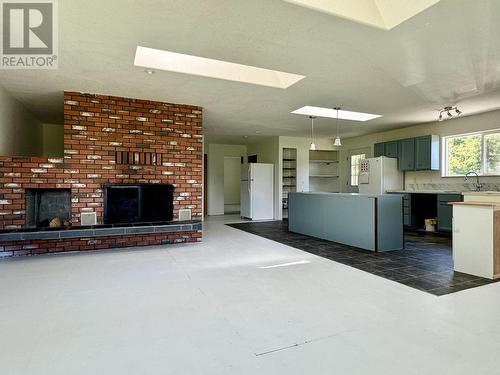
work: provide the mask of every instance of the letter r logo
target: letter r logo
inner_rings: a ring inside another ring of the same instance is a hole
[[[2,3],[2,12],[3,52],[5,55],[10,54],[20,55],[35,54],[53,54],[53,4],[50,2],[31,2],[33,3],[4,0]]]

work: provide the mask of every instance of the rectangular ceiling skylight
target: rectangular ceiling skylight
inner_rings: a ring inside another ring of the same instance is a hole
[[[332,118],[337,118],[337,110],[330,108],[326,108],[310,106],[305,106],[290,113],[295,114],[319,117]],[[338,118],[344,120],[363,121],[367,121],[381,117],[381,115],[365,113],[342,110],[338,110]]]
[[[305,76],[266,69],[250,66],[178,53],[138,46],[136,52],[134,65],[147,68],[208,77],[266,86],[285,89],[302,80]]]

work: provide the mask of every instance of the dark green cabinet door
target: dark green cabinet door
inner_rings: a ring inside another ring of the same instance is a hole
[[[385,143],[376,143],[374,146],[374,157],[385,156]]]
[[[415,170],[431,170],[431,136],[425,136],[423,137],[419,137],[415,139]]]
[[[439,194],[437,201],[438,205],[437,209],[438,219],[437,227],[438,231],[448,232],[452,232],[452,222],[453,210],[452,205],[448,204],[451,202],[459,202],[463,200],[463,198],[461,195],[453,194]]]
[[[447,203],[438,203],[438,220],[437,229],[440,231],[451,232],[452,230],[452,206]]]
[[[400,142],[398,141],[391,141],[385,143],[385,156],[389,157],[398,158],[399,156],[399,148]]]
[[[405,139],[400,141],[400,168],[402,171],[415,170],[415,138]]]
[[[413,225],[412,221],[411,202],[411,194],[404,193],[403,198],[403,224],[406,226],[411,226]]]

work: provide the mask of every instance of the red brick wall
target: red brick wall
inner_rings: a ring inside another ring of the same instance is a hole
[[[0,229],[26,226],[25,207],[25,188],[70,188],[72,193],[72,224],[78,226],[81,212],[96,212],[100,224],[103,219],[103,183],[166,183],[175,185],[174,202],[174,219],[178,217],[178,210],[184,208],[192,209],[193,219],[202,219],[202,111],[200,107],[100,95],[64,92],[64,158],[10,157],[0,157]],[[117,151],[160,153],[164,156],[162,165],[135,165],[117,164],[114,157]]]

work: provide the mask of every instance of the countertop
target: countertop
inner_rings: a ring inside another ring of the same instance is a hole
[[[405,194],[403,193],[412,194],[450,194],[471,195],[500,195],[500,191],[465,191],[443,190],[389,190],[388,193],[398,193]]]
[[[470,201],[466,202],[453,202],[447,203],[451,205],[464,206],[489,207],[494,209],[495,211],[499,211],[500,209],[500,203],[490,202],[479,202]]]
[[[316,195],[323,195],[339,197],[361,197],[376,198],[380,196],[381,195],[375,194],[371,194],[351,193],[340,193],[320,192],[290,192],[289,195],[292,194]]]
[[[461,194],[466,195],[486,195],[484,196],[493,195],[500,195],[500,192],[498,191],[466,191]]]
[[[391,193],[398,193],[405,194],[403,193],[414,194],[462,194],[464,193],[460,191],[446,190],[391,190],[386,192]]]

